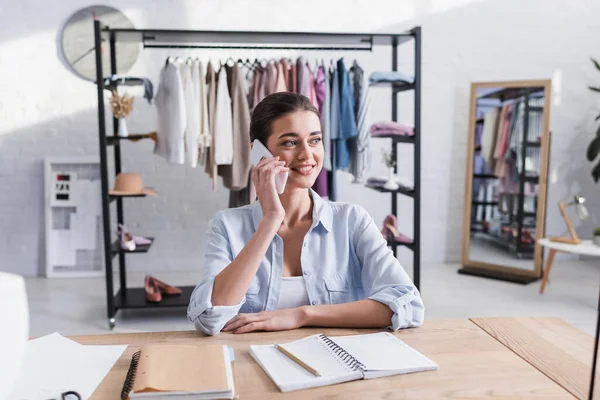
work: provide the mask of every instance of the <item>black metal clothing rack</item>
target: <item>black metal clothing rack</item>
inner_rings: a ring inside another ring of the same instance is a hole
[[[126,278],[126,254],[147,252],[152,245],[139,247],[133,252],[122,250],[118,241],[111,243],[110,202],[116,201],[117,223],[124,224],[123,200],[126,196],[110,196],[109,190],[107,146],[114,146],[114,174],[122,173],[120,141],[129,139],[117,136],[119,120],[113,117],[113,136],[106,136],[104,93],[110,87],[105,86],[102,65],[102,49],[103,35],[109,38],[111,76],[117,74],[115,46],[118,40],[142,42],[143,48],[220,49],[265,49],[351,51],[371,51],[375,45],[390,45],[392,49],[392,70],[397,71],[397,46],[413,39],[415,44],[415,80],[413,84],[387,84],[392,86],[392,120],[397,121],[397,94],[407,90],[414,90],[415,112],[414,116],[415,134],[412,138],[392,137],[392,153],[395,160],[397,156],[396,144],[402,142],[414,143],[414,189],[390,191],[392,195],[392,214],[397,214],[397,193],[403,194],[414,198],[414,240],[409,244],[389,242],[397,256],[397,246],[404,245],[414,251],[414,282],[419,288],[420,274],[420,124],[421,80],[421,28],[417,27],[405,32],[396,34],[372,33],[320,33],[296,32],[217,31],[172,30],[154,29],[114,29],[101,25],[100,21],[94,21],[96,80],[98,100],[99,143],[101,175],[103,236],[106,284],[108,321],[111,329],[115,326],[115,313],[121,309],[143,308],[186,307],[194,286],[183,286],[181,296],[166,297],[159,303],[146,302],[144,288],[128,288]],[[113,259],[118,256],[120,290],[114,296]],[[333,168],[330,186],[331,200],[335,200],[336,185],[335,172]],[[120,83],[113,82],[111,87]]]
[[[504,226],[512,227],[516,224],[518,230],[516,238],[511,240],[484,232],[482,228],[482,222],[486,219],[487,207],[492,206],[492,217],[500,205],[498,201],[487,201],[487,181],[498,179],[494,174],[473,173],[473,180],[480,180],[484,182],[484,200],[472,199],[472,205],[473,209],[471,221],[471,232],[481,236],[490,244],[514,254],[518,258],[533,258],[535,243],[527,244],[522,243],[523,228],[531,227],[535,228],[537,211],[537,195],[535,200],[536,208],[533,212],[524,211],[525,189],[525,183],[539,183],[539,175],[532,176],[525,174],[525,163],[528,149],[541,149],[541,142],[529,140],[529,123],[531,113],[543,112],[543,107],[535,107],[530,105],[530,99],[542,88],[506,88],[480,96],[477,100],[488,99],[497,99],[501,104],[509,100],[524,99],[523,130],[523,136],[521,140],[521,161],[519,179],[519,191],[508,203]],[[478,209],[482,207],[482,220],[478,218]],[[475,124],[483,123],[483,119],[478,119]],[[534,222],[526,222],[527,218]],[[481,150],[475,148],[476,152]]]

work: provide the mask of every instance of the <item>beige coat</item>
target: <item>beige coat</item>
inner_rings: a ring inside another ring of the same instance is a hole
[[[205,171],[211,178],[213,182],[213,190],[216,190],[217,184],[217,166],[215,162],[214,152],[215,150],[215,122],[216,100],[216,75],[211,63],[209,62],[207,66],[206,82],[207,86],[206,86],[208,101],[208,110],[209,133],[211,137],[211,146],[207,150],[207,154],[205,167]]]
[[[224,185],[231,190],[240,190],[245,188],[248,183],[248,176],[250,169],[250,140],[249,136],[250,120],[250,113],[247,98],[247,93],[245,79],[237,64],[232,67],[227,67],[228,76],[230,83],[230,95],[232,103],[233,131],[233,159],[231,165],[218,165],[218,175],[222,177]]]

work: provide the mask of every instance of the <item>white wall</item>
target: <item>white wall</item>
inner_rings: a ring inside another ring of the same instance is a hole
[[[374,31],[399,31],[419,24],[423,25],[422,232],[422,262],[457,261],[460,253],[469,85],[473,81],[557,78],[552,116],[552,143],[548,230],[556,234],[563,229],[554,205],[559,198],[578,190],[590,199],[593,214],[598,218],[598,188],[592,184],[584,151],[593,131],[593,115],[599,110],[599,99],[585,89],[588,84],[600,83],[600,74],[594,73],[588,57],[598,56],[597,38],[600,33],[600,3],[596,1],[529,0],[365,1],[223,1],[106,1],[124,12],[139,27],[219,30]],[[4,188],[0,200],[0,270],[36,275],[43,263],[43,186],[42,163],[45,156],[98,155],[95,86],[74,76],[58,61],[56,40],[61,25],[72,12],[89,4],[74,0],[55,2],[27,0],[0,4],[0,187]],[[215,211],[227,206],[228,193],[221,187],[214,194],[203,171],[169,164],[151,154],[152,143],[123,144],[124,170],[138,172],[161,193],[157,198],[126,200],[126,223],[135,232],[158,237],[150,255],[127,258],[131,269],[143,271],[198,269],[206,222]],[[379,225],[389,210],[389,197],[348,183],[341,173],[338,199],[365,205]],[[168,53],[162,50],[145,50],[129,74],[150,77],[156,85],[159,68]],[[154,130],[154,110],[139,97],[127,125],[133,133]],[[347,59],[357,58],[368,72],[391,67],[389,49],[382,49],[369,54],[346,54]],[[391,105],[385,88],[375,92],[374,119],[389,119]],[[399,198],[400,228],[411,234],[412,200]],[[412,122],[411,94],[402,94],[399,116],[403,122]],[[400,66],[411,72],[412,50],[410,44],[400,50]],[[373,144],[374,174],[386,174],[380,163],[380,144]],[[202,51],[199,57],[218,59],[245,53]],[[411,151],[401,147],[402,165],[410,175]],[[403,249],[399,258],[410,268],[411,253]],[[596,222],[591,222],[579,230],[583,237]],[[308,57],[335,57],[339,54],[317,54]],[[262,52],[265,57],[283,54]]]

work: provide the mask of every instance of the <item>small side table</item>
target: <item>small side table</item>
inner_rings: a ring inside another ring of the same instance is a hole
[[[558,251],[567,253],[587,255],[600,257],[600,246],[595,246],[591,240],[585,240],[578,244],[574,244],[554,242],[547,238],[537,239],[537,244],[550,249],[543,274],[543,277],[540,288],[540,293],[542,295],[547,284],[555,253]]]

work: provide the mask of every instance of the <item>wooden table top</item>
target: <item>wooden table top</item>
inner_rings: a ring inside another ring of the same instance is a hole
[[[249,353],[249,345],[283,343],[318,333],[324,333],[331,336],[373,333],[379,330],[306,328],[281,332],[265,332],[236,335],[225,333],[210,337],[194,331],[186,331],[74,336],[69,338],[83,344],[128,344],[129,346],[93,394],[92,399],[118,399],[133,353],[146,343],[212,343],[225,344],[235,349],[235,372],[241,400],[281,398],[290,399],[334,398],[347,399],[414,399],[467,398],[471,399],[502,398],[585,399],[588,395],[593,347],[593,338],[556,318],[477,318],[426,321],[420,328],[402,330],[395,333],[397,337],[439,364],[439,370],[370,380],[362,380],[331,386],[282,394]]]

